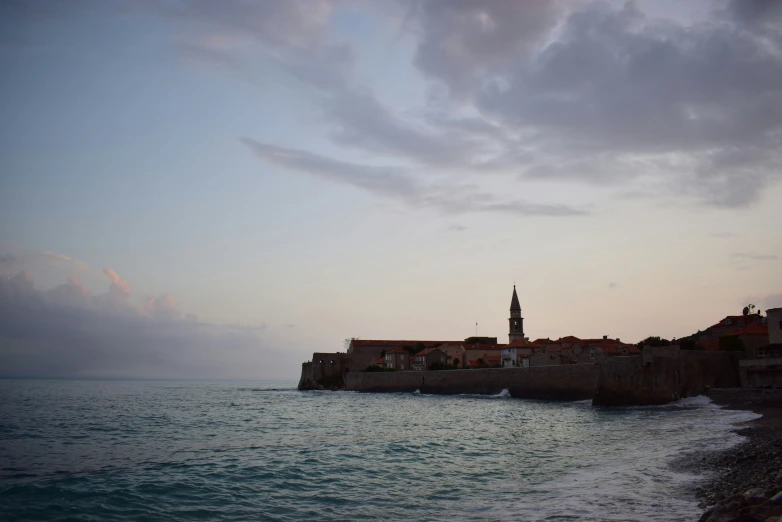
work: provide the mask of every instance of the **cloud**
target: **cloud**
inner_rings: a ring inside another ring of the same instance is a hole
[[[423,72],[443,81],[455,95],[460,95],[469,90],[479,73],[490,71],[494,67],[530,52],[535,44],[555,26],[559,2],[544,0],[535,0],[519,2],[427,0],[422,2],[411,3],[407,17],[409,28],[419,34],[419,42],[414,59],[415,65]]]
[[[104,273],[108,276],[111,281],[110,291],[110,295],[117,297],[115,298],[123,299],[127,298],[132,292],[132,288],[130,284],[119,276],[112,269],[105,268]]]
[[[273,350],[259,334],[263,330],[249,326],[219,325],[202,322],[193,314],[187,314],[184,319],[173,297],[167,294],[149,298],[141,309],[128,304],[131,286],[113,271],[106,269],[111,284],[108,293],[94,296],[74,275],[65,283],[47,291],[37,291],[30,273],[22,271],[13,276],[0,276],[0,377],[159,378],[259,378],[276,376],[295,365],[294,356]],[[110,306],[121,298],[123,306]]]
[[[322,178],[326,180],[359,188],[378,196],[398,201],[414,208],[429,207],[444,213],[455,214],[474,212],[497,212],[528,216],[572,216],[587,215],[586,211],[564,205],[533,203],[520,200],[500,200],[493,195],[481,191],[473,185],[422,184],[414,179],[407,170],[396,167],[381,167],[349,163],[326,157],[302,150],[286,148],[259,142],[249,138],[242,138],[242,142],[251,149],[258,158],[266,162]]]
[[[416,28],[418,41],[415,63],[424,73],[446,85],[456,97],[472,107],[482,119],[494,122],[496,156],[474,167],[518,171],[523,177],[608,186],[643,185],[657,179],[655,196],[688,195],[711,205],[731,208],[752,205],[766,186],[780,181],[782,168],[782,15],[773,2],[736,1],[701,22],[689,24],[651,19],[631,1],[622,7],[597,1],[564,6],[546,2],[422,2],[409,10],[406,25]]]
[[[735,253],[730,257],[735,260],[747,260],[760,261],[775,260],[779,259],[779,256],[770,254],[739,253]]]
[[[0,264],[0,275],[11,275],[23,270],[25,271],[54,270],[60,273],[84,274],[88,269],[88,265],[84,262],[65,255],[47,251],[34,251],[24,250],[15,245],[0,244]]]
[[[159,318],[172,320],[180,318],[182,315],[178,305],[171,294],[164,294],[157,297],[150,297],[145,301],[144,310],[149,316]]]
[[[408,159],[421,164],[445,167],[465,166],[482,151],[480,140],[462,132],[444,132],[426,125],[422,122],[415,122],[402,117],[383,105],[369,91],[345,88],[334,91],[324,103],[324,119],[328,124],[332,138],[339,144]]]
[[[685,198],[728,209],[756,204],[765,188],[782,181],[782,13],[778,3],[760,0],[730,0],[694,22],[650,18],[637,3],[533,1],[515,2],[447,0],[406,1],[386,4],[381,8],[339,1],[271,0],[263,2],[193,0],[178,2],[151,0],[113,4],[117,13],[138,12],[159,17],[175,36],[172,40],[187,57],[259,86],[272,69],[302,81],[309,101],[317,105],[322,134],[341,147],[363,151],[408,169],[387,168],[381,177],[356,176],[356,169],[377,171],[378,167],[342,164],[355,170],[341,177],[319,156],[320,167],[309,171],[384,194],[426,190],[431,205],[445,210],[465,203],[447,190],[448,179],[462,179],[465,174],[506,176],[520,184],[543,180],[616,189],[620,196],[639,194],[659,198]],[[348,7],[352,17],[371,17],[381,11],[396,11],[382,22],[396,24],[403,18],[399,41],[413,44],[409,65],[429,80],[418,105],[384,102],[384,90],[366,80],[367,63],[353,33],[337,22]],[[467,208],[501,212],[569,214],[566,208],[537,208],[499,201],[478,204],[474,193]],[[15,2],[9,12],[35,19],[61,15],[68,9],[34,1],[30,7]],[[318,156],[310,151],[298,151],[298,163]],[[78,11],[88,5],[106,11],[105,3],[79,3]],[[415,169],[417,184],[410,184],[409,169]],[[480,178],[474,192],[485,197]],[[463,192],[457,181],[451,191]]]

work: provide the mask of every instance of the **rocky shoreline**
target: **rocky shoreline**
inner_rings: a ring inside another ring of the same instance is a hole
[[[747,438],[743,443],[721,452],[706,452],[693,456],[683,466],[712,472],[711,478],[697,488],[696,494],[704,508],[710,506],[702,515],[698,522],[782,522],[782,390],[753,390],[724,389],[711,391],[707,394],[715,403],[730,409],[750,410],[763,415],[760,419],[751,421],[737,433]]]

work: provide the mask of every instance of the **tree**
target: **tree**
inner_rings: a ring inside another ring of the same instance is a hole
[[[639,346],[650,346],[654,347],[667,346],[671,345],[670,341],[659,336],[650,336],[645,339],[639,343]]]
[[[382,367],[383,366],[374,365],[370,365],[364,370],[362,371],[367,372],[392,372],[396,371],[395,369]]]

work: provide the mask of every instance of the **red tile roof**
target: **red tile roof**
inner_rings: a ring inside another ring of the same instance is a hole
[[[386,352],[386,354],[409,354],[409,352],[408,351],[401,348],[396,348]]]
[[[413,347],[419,344],[422,344],[427,347],[442,344],[462,344],[462,341],[431,341],[409,340],[378,340],[356,339],[352,339],[351,343],[353,347],[360,347],[364,346],[377,347],[400,347],[409,346]]]
[[[710,326],[707,330],[720,327],[731,326],[740,327],[753,324],[761,324],[764,317],[757,314],[749,314],[747,315],[727,316],[714,325]]]
[[[741,329],[738,335],[768,335],[768,325],[766,324],[753,323],[748,325]]]
[[[415,353],[415,356],[425,356],[431,353],[436,350],[438,350],[442,352],[442,350],[440,350],[440,347],[431,347],[420,351],[420,352]]]
[[[476,351],[476,350],[491,351],[498,351],[504,349],[509,345],[499,344],[495,345],[481,344],[463,344],[465,350]]]

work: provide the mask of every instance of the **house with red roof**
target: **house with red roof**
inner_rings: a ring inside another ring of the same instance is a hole
[[[412,369],[416,371],[425,371],[429,369],[434,365],[438,365],[442,367],[446,367],[448,363],[447,358],[448,360],[447,354],[438,348],[433,347],[422,350],[414,355],[412,365]]]
[[[412,369],[410,352],[402,348],[395,348],[385,352],[385,367],[399,371],[408,371]]]
[[[447,355],[447,365],[456,368],[466,365],[465,354],[465,350],[463,344],[443,344],[437,348]]]
[[[385,352],[385,356],[384,354],[386,368],[401,371],[408,371],[412,369],[411,360],[411,355],[408,350],[401,348],[394,348]]]
[[[766,317],[762,317],[759,313],[739,316],[728,316],[717,323],[709,327],[703,332],[694,336],[696,339],[695,343],[698,348],[708,350],[745,351],[749,357],[754,357],[759,347],[769,344],[769,330]]]
[[[383,356],[390,350],[400,348],[408,348],[410,352],[417,348],[420,349],[447,344],[460,344],[462,341],[392,340],[380,340],[350,339],[348,346],[347,353],[351,358],[351,367],[356,371],[361,371],[370,365],[373,360]]]
[[[507,345],[498,344],[494,345],[482,345],[465,345],[465,359],[471,367],[496,365],[501,367],[501,352]]]
[[[385,368],[386,361],[385,357],[381,357],[372,361],[371,366],[377,366],[381,368]]]
[[[526,367],[546,366],[559,365],[566,363],[569,360],[561,354],[561,350],[544,347],[523,358],[521,366]]]

